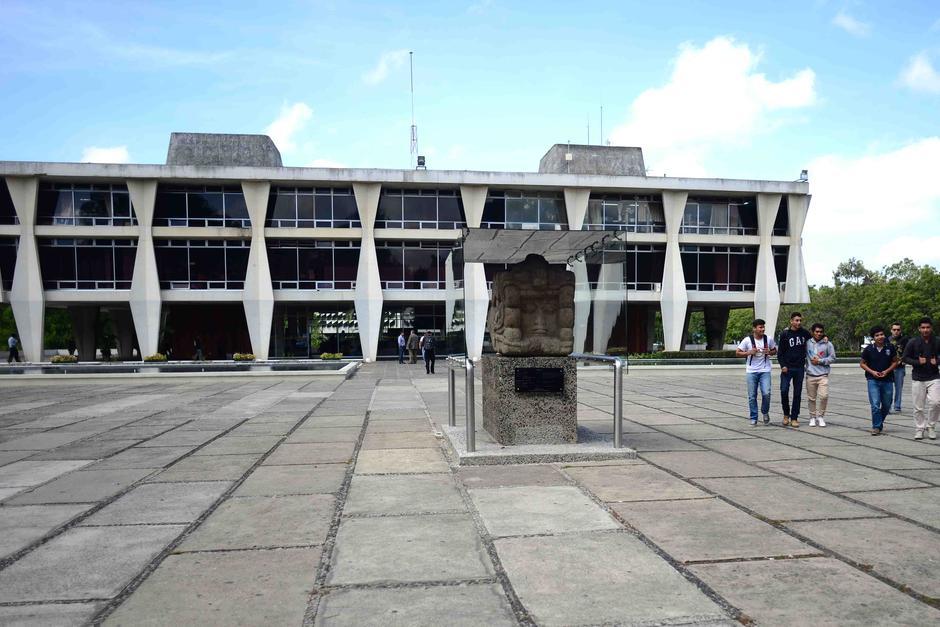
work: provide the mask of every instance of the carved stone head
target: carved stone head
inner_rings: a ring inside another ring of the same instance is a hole
[[[500,354],[515,356],[561,356],[570,354],[573,349],[573,334],[575,278],[573,273],[560,267],[552,266],[540,255],[529,255],[523,262],[515,265],[507,271],[497,273],[494,280],[488,318],[488,324],[494,349]]]

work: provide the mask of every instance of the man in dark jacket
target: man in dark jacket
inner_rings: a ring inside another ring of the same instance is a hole
[[[932,320],[927,316],[919,321],[919,336],[911,339],[907,344],[901,361],[912,367],[912,382],[915,430],[914,440],[922,440],[926,429],[929,439],[936,439],[936,425],[940,416],[940,369],[937,362],[940,357],[940,340],[932,332]]]
[[[894,402],[893,413],[901,413],[901,400],[905,375],[905,366],[902,362],[893,372],[894,379],[893,383],[894,387]],[[904,352],[905,347],[910,338],[902,334],[902,327],[900,322],[894,322],[891,326],[891,336],[887,339],[895,348],[899,358]]]
[[[790,326],[781,332],[777,341],[778,350],[777,357],[781,368],[780,389],[782,405],[784,426],[800,427],[798,420],[800,411],[802,388],[805,374],[806,352],[806,343],[811,337],[810,333],[801,327],[802,321],[802,316],[800,312],[792,312],[790,318]],[[791,382],[793,387],[793,398],[791,407],[789,396]]]
[[[425,363],[427,374],[434,374],[435,358],[436,360],[435,349],[435,339],[431,332],[432,331],[427,331],[421,342],[421,346]]]

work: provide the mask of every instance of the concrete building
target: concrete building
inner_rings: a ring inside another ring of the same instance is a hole
[[[432,329],[443,335],[445,349],[463,352],[464,328],[472,355],[483,350],[488,281],[499,268],[466,263],[455,269],[450,254],[464,227],[543,230],[586,229],[627,231],[626,245],[614,251],[625,264],[576,263],[576,349],[599,352],[616,347],[640,352],[651,348],[655,315],[661,311],[665,349],[679,350],[691,311],[704,311],[710,346],[721,344],[730,308],[750,306],[774,328],[779,304],[807,302],[808,290],[801,250],[801,234],[810,199],[806,182],[647,177],[640,148],[556,145],[543,157],[538,173],[516,172],[305,168],[283,167],[276,146],[265,136],[172,134],[166,166],[0,161],[0,301],[11,305],[26,358],[41,358],[45,312],[50,308],[68,309],[80,355],[94,354],[96,320],[106,310],[117,333],[122,357],[170,350],[175,358],[190,358],[197,338],[210,358],[251,351],[260,359],[299,357],[334,351],[370,359],[395,352],[395,339],[402,328]]]

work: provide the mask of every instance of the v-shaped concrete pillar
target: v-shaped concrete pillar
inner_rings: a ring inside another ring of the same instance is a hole
[[[663,327],[665,350],[670,351],[682,350],[682,339],[688,305],[688,295],[684,278],[679,241],[679,232],[688,196],[686,191],[663,191],[663,197],[667,242],[660,303]]]
[[[807,195],[791,195],[788,198],[789,224],[789,235],[790,241],[787,265],[787,277],[784,295],[784,301],[788,303],[808,303],[810,299],[807,276],[802,251],[802,233],[811,197]]]
[[[243,303],[253,354],[260,360],[268,360],[274,302],[274,297],[264,232],[264,226],[270,189],[270,181],[242,181],[242,188],[251,222],[252,236],[243,293]]]
[[[139,231],[129,302],[134,325],[142,358],[158,353],[161,322],[162,301],[152,233],[152,227],[157,187],[157,180],[128,180],[127,184],[134,211],[137,218]]]
[[[480,359],[482,355],[482,347],[486,329],[489,299],[483,263],[464,263],[464,297],[466,353],[469,358],[475,360]],[[467,225],[472,228],[480,228],[488,190],[487,186],[471,185],[461,185],[460,190]]]
[[[781,302],[780,293],[773,257],[772,244],[773,228],[782,197],[782,194],[758,194],[757,203],[760,244],[758,255],[754,305],[755,317],[764,320],[766,324],[766,333],[772,337],[776,335],[776,326]]]
[[[377,357],[377,348],[380,331],[383,302],[383,297],[375,247],[374,226],[381,187],[379,183],[354,183],[353,188],[362,227],[362,234],[354,302],[364,362],[374,362]]]
[[[38,177],[8,176],[6,181],[20,225],[20,232],[13,281],[9,296],[24,359],[36,362],[42,361],[44,322],[44,296],[35,229],[38,189]]]

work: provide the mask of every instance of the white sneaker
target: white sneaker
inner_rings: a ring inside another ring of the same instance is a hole
[[[824,417],[820,415],[817,419],[817,423],[819,427],[826,427],[826,424],[824,420]]]
[[[816,427],[817,424],[815,416],[811,416],[809,423],[809,427]]]
[[[922,440],[923,438],[923,431],[921,430],[916,430],[915,432],[914,439],[917,440]]]
[[[937,438],[936,431],[934,427],[932,426],[928,426],[927,429],[927,435],[929,439],[934,440]]]

